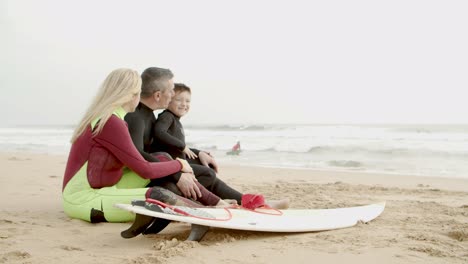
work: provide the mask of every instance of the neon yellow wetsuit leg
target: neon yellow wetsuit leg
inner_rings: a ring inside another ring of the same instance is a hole
[[[63,192],[63,202],[64,212],[70,217],[84,220],[90,222],[91,210],[94,209],[102,211],[107,222],[125,222],[134,220],[134,215],[126,211],[112,207],[116,203],[124,203],[129,204],[132,200],[139,199],[145,199],[145,195],[148,189],[144,187],[149,183],[149,180],[144,179],[129,169],[125,169],[121,179],[116,185],[110,187],[106,187],[98,189],[94,189],[89,185],[86,172],[87,170],[87,163],[85,163],[75,176],[70,181],[66,186]]]

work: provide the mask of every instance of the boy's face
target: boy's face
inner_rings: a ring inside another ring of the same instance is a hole
[[[189,92],[185,91],[178,93],[175,94],[170,103],[168,107],[169,110],[176,115],[180,117],[184,116],[189,110],[190,109],[191,95]]]

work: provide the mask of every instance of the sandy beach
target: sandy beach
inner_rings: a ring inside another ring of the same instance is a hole
[[[201,242],[185,242],[191,227],[182,223],[173,223],[160,234],[125,240],[120,237],[120,232],[128,227],[128,223],[114,224],[108,223],[92,224],[68,218],[63,212],[61,205],[61,188],[66,156],[58,156],[18,153],[2,153],[0,157],[0,165],[3,171],[0,181],[0,263],[211,263],[344,263],[451,263],[468,263],[468,179],[435,178],[414,176],[285,169],[231,166],[222,163],[219,177],[245,193],[262,193],[267,197],[288,197],[291,201],[291,208],[331,208],[361,205],[383,201],[388,203],[383,214],[372,222],[338,230],[310,233],[290,234],[247,232],[222,229],[212,229]]]

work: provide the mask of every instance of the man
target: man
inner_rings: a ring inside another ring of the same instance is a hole
[[[142,72],[142,86],[140,102],[134,113],[128,113],[125,117],[133,142],[144,158],[149,161],[156,162],[160,161],[153,156],[154,148],[154,125],[156,121],[153,111],[159,109],[163,109],[167,108],[174,94],[173,90],[174,86],[173,78],[173,74],[170,70],[156,67],[151,67]],[[195,175],[188,173],[177,173],[165,178],[152,181],[153,186],[158,185],[165,187],[177,194],[183,195],[188,198],[192,198],[196,199],[201,196],[200,191],[195,182],[198,181],[209,190],[223,199],[234,199],[240,204],[242,194],[231,188],[216,177],[217,165],[215,160],[206,152],[194,149],[191,150],[198,156],[200,162],[203,166],[193,164],[192,167]]]

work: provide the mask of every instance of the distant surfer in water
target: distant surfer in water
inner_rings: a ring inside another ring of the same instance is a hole
[[[232,151],[240,151],[241,150],[240,141],[236,141],[238,142],[232,147]]]
[[[232,147],[231,151],[230,151],[225,154],[232,155],[239,155],[241,151],[240,141],[236,141],[238,142]]]

